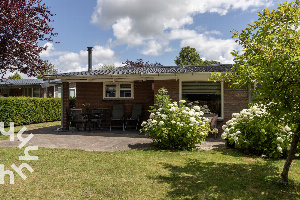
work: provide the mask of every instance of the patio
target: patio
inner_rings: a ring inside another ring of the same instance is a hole
[[[25,135],[31,133],[35,136],[25,145],[51,148],[78,149],[89,151],[103,151],[107,152],[120,151],[134,149],[147,149],[153,147],[152,139],[146,137],[145,135],[139,134],[139,132],[131,130],[129,131],[122,131],[122,129],[114,129],[111,133],[108,129],[101,131],[102,130],[83,131],[79,131],[75,130],[72,132],[71,130],[66,132],[56,131],[62,126],[58,125],[57,126],[47,127],[41,128],[25,131],[23,137],[28,137]],[[202,142],[201,146],[197,146],[204,150],[207,150],[215,148],[225,148],[225,142],[221,139],[207,138],[207,140]],[[15,141],[11,142],[8,140],[0,141],[0,147],[11,147],[18,146],[20,142],[17,139],[15,134]]]

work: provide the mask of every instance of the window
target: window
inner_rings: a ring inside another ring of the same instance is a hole
[[[198,81],[194,81],[192,82],[182,82],[182,99],[193,102],[198,101],[201,106],[207,105],[211,113],[219,114],[217,115],[222,118],[222,84],[219,82],[212,82]]]
[[[106,85],[105,88],[105,97],[117,97],[116,91],[117,89],[117,85]]]
[[[69,96],[72,97],[76,97],[76,88],[69,88]],[[61,92],[62,94],[61,87],[58,87],[58,91],[57,89],[58,93],[58,98],[61,98]]]
[[[75,97],[76,96],[76,92],[75,88],[69,88],[69,96],[71,97]]]
[[[61,87],[58,87],[58,98],[61,98]]]
[[[122,99],[133,98],[133,83],[105,83],[103,84],[104,90],[104,99],[108,99],[113,98],[111,99],[117,98]]]
[[[40,88],[34,88],[33,91],[33,97],[40,97]]]

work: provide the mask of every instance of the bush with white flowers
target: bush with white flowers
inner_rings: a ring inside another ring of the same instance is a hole
[[[282,122],[284,121],[279,119],[277,123],[274,123],[270,118],[270,114],[266,110],[266,106],[256,104],[247,109],[242,110],[240,113],[232,113],[232,119],[226,122],[226,125],[223,125],[222,129],[224,130],[222,137],[224,139],[228,139],[229,144],[233,145],[237,148],[245,150],[251,153],[257,154],[266,157],[276,158],[286,156],[288,151],[290,147],[291,142],[293,133],[291,128],[287,125]]]
[[[205,114],[201,111],[199,106],[193,106],[189,107],[185,106],[185,100],[181,100],[178,107],[177,102],[172,102],[168,94],[167,96],[167,89],[161,88],[156,96],[156,101],[155,106],[151,106],[150,115],[148,120],[143,122],[141,132],[145,132],[147,136],[151,137],[153,141],[157,143],[160,148],[169,149],[187,149],[189,150],[195,147],[196,144],[200,144],[207,136],[210,129],[209,126],[209,120],[202,115]]]

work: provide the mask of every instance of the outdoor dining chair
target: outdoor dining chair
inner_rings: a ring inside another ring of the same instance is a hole
[[[84,119],[84,117],[82,113],[82,109],[71,109],[72,122],[77,130],[79,131],[80,127],[81,128],[85,130],[86,129],[86,125],[87,119]]]
[[[133,104],[132,109],[131,115],[130,115],[126,118],[125,125],[125,129],[129,127],[133,127],[137,130],[141,120],[142,115],[142,111],[143,105],[141,104]]]
[[[89,122],[90,120],[90,127],[92,124],[93,128],[93,129],[98,128],[100,128],[101,124],[103,109],[95,108],[97,109],[92,109],[92,111],[91,116]]]
[[[114,104],[112,110],[112,112],[110,124],[110,132],[113,126],[114,127],[122,127],[124,132],[125,130],[124,113],[124,105],[122,104]],[[122,126],[118,125],[112,125],[115,124],[117,122],[122,124]]]

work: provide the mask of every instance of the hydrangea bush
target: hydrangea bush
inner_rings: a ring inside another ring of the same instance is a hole
[[[193,106],[189,107],[185,105],[186,101],[181,99],[178,106],[177,102],[171,102],[171,100],[166,89],[160,88],[156,97],[156,101],[155,106],[151,106],[149,111],[151,113],[147,121],[142,122],[142,127],[141,132],[145,132],[147,136],[151,137],[153,141],[157,143],[160,148],[169,149],[185,149],[189,150],[195,147],[195,145],[201,143],[207,136],[210,129],[209,126],[208,119],[203,116],[204,112],[200,111],[200,106]]]
[[[224,130],[222,137],[224,139],[228,139],[229,144],[233,145],[237,148],[243,149],[248,151],[252,153],[273,158],[276,158],[286,156],[291,144],[292,138],[292,128],[285,124],[279,119],[276,124],[269,118],[271,117],[267,111],[266,106],[265,105],[252,105],[249,109],[245,109],[238,113],[232,113],[232,119],[226,122],[226,125],[223,125],[222,129]]]

